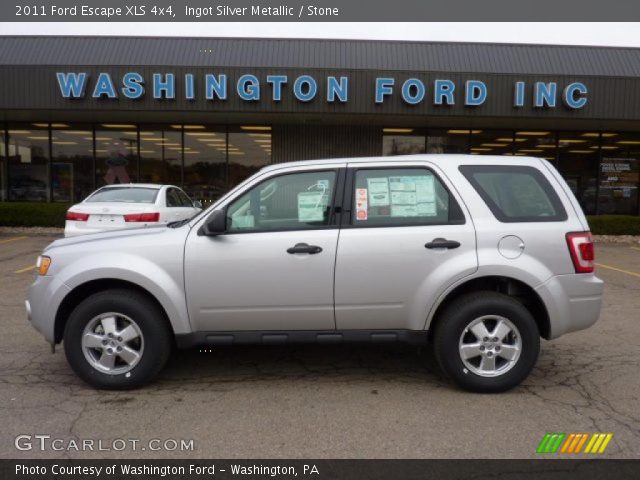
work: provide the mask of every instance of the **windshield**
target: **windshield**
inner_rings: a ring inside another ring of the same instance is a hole
[[[84,201],[91,203],[104,202],[138,203],[151,204],[155,203],[155,202],[159,189],[138,187],[108,187],[99,190]]]

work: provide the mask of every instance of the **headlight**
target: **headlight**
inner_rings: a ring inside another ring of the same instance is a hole
[[[39,256],[37,259],[36,263],[36,267],[38,274],[42,276],[46,275],[51,264],[51,258],[47,256]]]

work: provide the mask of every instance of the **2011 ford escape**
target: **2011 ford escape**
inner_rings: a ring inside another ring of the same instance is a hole
[[[196,218],[167,226],[110,232],[58,240],[49,245],[37,261],[38,274],[25,303],[30,321],[52,345],[63,341],[67,360],[78,375],[93,386],[104,388],[131,388],[147,382],[163,368],[174,343],[181,347],[251,343],[273,344],[303,342],[334,343],[357,341],[431,343],[441,368],[466,390],[486,392],[503,391],[519,384],[533,369],[540,349],[540,337],[550,339],[591,326],[599,316],[603,283],[594,274],[594,248],[587,221],[570,189],[553,166],[542,159],[455,155],[421,155],[400,157],[324,160],[272,165],[253,175]]]

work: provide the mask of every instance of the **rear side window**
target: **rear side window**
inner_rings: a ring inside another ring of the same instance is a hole
[[[460,208],[455,200],[433,172],[425,168],[387,168],[383,169],[359,169],[355,173],[352,214],[352,225],[356,227],[429,225],[455,223],[464,223],[464,217]]]
[[[458,167],[482,198],[498,220],[505,223],[514,222],[539,222],[562,221],[567,220],[567,215],[555,191],[543,174],[533,167],[525,166],[467,165]]]

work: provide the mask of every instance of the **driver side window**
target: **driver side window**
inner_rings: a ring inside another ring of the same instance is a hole
[[[294,230],[316,229],[329,225],[331,206],[335,188],[336,174],[335,170],[286,174],[272,178],[259,184],[230,204],[227,210],[227,228],[229,232]]]

